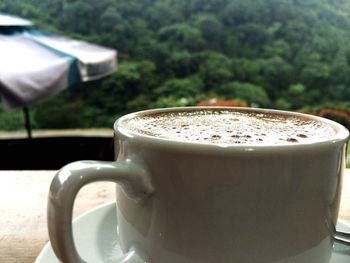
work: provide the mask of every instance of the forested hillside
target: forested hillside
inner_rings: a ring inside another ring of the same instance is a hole
[[[249,105],[272,108],[297,110],[309,106],[319,107],[348,108],[350,99],[350,2],[345,0],[138,0],[1,0],[0,11],[18,15],[33,20],[38,28],[112,47],[118,50],[119,68],[113,75],[105,79],[73,87],[31,108],[36,128],[97,127],[110,127],[116,117],[127,112],[154,107],[189,105],[212,99],[241,101]],[[16,125],[11,124],[15,113],[0,113],[0,129],[15,129]]]

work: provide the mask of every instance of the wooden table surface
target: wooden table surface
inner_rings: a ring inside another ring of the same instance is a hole
[[[48,237],[46,221],[46,213],[47,197],[50,183],[56,171],[0,171],[0,263],[33,263],[44,246],[48,241]],[[114,200],[114,183],[100,182],[85,186],[80,192],[75,203],[74,217],[100,204]],[[350,223],[350,171],[348,169],[344,179],[340,215],[341,218]]]

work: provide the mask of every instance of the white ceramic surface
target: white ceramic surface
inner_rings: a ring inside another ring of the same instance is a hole
[[[73,227],[74,236],[78,251],[87,262],[102,263],[121,263],[122,253],[117,240],[116,212],[115,202],[111,202],[100,206],[87,212],[74,220]],[[331,263],[350,263],[350,249],[340,244],[336,244],[332,256]],[[36,259],[35,263],[59,263],[52,250],[50,243],[48,243],[43,249]],[[340,220],[338,221],[338,229],[346,232],[350,232],[350,225]]]
[[[114,129],[117,160],[113,162],[91,161],[80,161],[68,164],[58,171],[51,183],[48,201],[48,230],[52,247],[61,261],[68,263],[87,263],[79,255],[73,240],[71,215],[75,197],[84,185],[97,181],[116,182],[118,234],[119,244],[123,251],[136,251],[133,255],[127,254],[122,262],[135,262],[134,254],[152,263],[218,263],[237,262],[264,263],[268,262],[281,263],[328,263],[332,255],[332,245],[330,241],[339,206],[341,182],[345,166],[345,154],[349,131],[335,122],[309,115],[265,109],[247,109],[237,108],[231,110],[262,114],[278,114],[309,119],[329,125],[336,133],[324,140],[294,144],[213,144],[179,141],[135,132],[126,125],[130,118],[163,112],[203,111],[200,107],[177,108],[148,110],[124,116],[115,123]],[[218,108],[206,108],[217,113]]]

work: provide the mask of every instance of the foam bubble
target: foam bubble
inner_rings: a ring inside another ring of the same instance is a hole
[[[225,110],[218,110],[202,110],[158,113],[135,117],[128,120],[123,123],[125,127],[133,132],[150,136],[182,141],[216,144],[287,144],[305,143],[325,140],[334,135],[335,131],[330,125],[307,118],[287,115],[249,111]]]

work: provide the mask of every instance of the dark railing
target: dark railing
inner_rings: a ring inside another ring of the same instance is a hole
[[[0,139],[0,170],[54,170],[59,169],[67,163],[79,160],[103,160],[110,161],[114,160],[114,155],[113,138],[109,137],[83,137],[74,136],[70,137],[46,137],[27,139],[28,138],[14,139]]]

